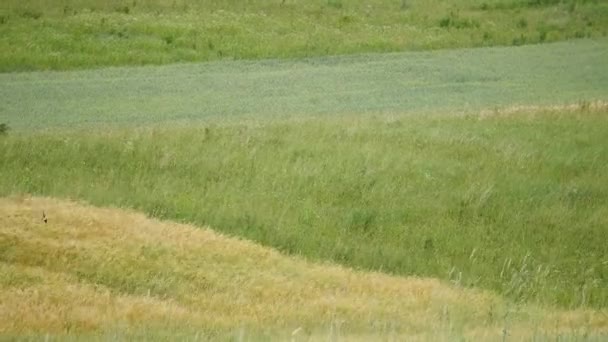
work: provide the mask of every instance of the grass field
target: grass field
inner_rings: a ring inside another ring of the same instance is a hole
[[[353,340],[606,340],[608,332],[608,2],[597,0],[311,0],[188,1],[184,0],[0,0],[0,340]]]
[[[308,1],[282,0],[229,1],[147,0],[131,1],[107,0],[3,0],[0,5],[0,71],[61,70],[80,68],[236,59],[287,58],[375,52],[384,52],[541,43],[577,38],[599,38],[608,35],[608,3],[600,0],[366,0],[312,0]]]
[[[314,264],[299,258],[288,258],[273,250],[244,241],[225,237],[207,229],[150,220],[139,214],[112,209],[101,209],[68,202],[40,198],[14,197],[0,201],[0,335],[8,338],[28,336],[33,340],[177,340],[370,340],[505,340],[602,339],[608,335],[608,319],[605,312],[586,309],[571,311],[541,308],[531,305],[515,305],[491,293],[454,286],[434,279],[393,277],[377,273],[358,272],[336,266]],[[43,209],[47,212],[48,223],[43,223],[39,217]]]
[[[575,108],[533,112],[422,116],[376,115],[258,121],[189,127],[180,125],[151,128],[53,133],[49,131],[8,135],[0,140],[0,195],[22,193],[84,199],[98,205],[112,205],[137,209],[155,217],[204,225],[274,247],[282,251],[319,260],[329,260],[357,268],[382,271],[395,274],[439,277],[467,286],[489,288],[518,301],[535,301],[565,307],[606,307],[608,303],[607,279],[608,248],[605,242],[608,213],[608,116],[606,104],[599,103]]]
[[[164,124],[171,121],[185,123],[250,119],[255,120],[268,120],[273,118],[348,115],[367,113],[413,113],[417,115],[441,112],[457,113],[521,105],[560,105],[608,98],[608,39],[599,39],[510,48],[494,48],[390,54],[378,54],[296,60],[275,60],[256,62],[228,62],[136,68],[116,68],[89,71],[0,74],[0,122],[5,122],[14,130],[24,131],[81,127],[99,129],[100,125],[124,127]]]

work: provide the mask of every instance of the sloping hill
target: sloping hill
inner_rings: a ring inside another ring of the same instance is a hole
[[[140,214],[116,209],[102,209],[76,203],[51,199],[22,197],[0,200],[0,336],[25,336],[51,334],[91,338],[107,336],[143,336],[150,339],[164,336],[259,338],[325,339],[338,336],[359,339],[382,336],[389,338],[445,339],[463,336],[478,339],[501,339],[505,333],[514,338],[540,338],[558,334],[569,336],[605,336],[608,332],[608,316],[606,311],[581,310],[568,312],[525,306],[515,306],[490,293],[452,286],[434,279],[402,278],[382,274],[360,272],[337,266],[314,264],[301,259],[286,257],[275,251],[249,242],[223,236],[208,229],[150,219]],[[48,218],[47,224],[42,221],[43,210]]]

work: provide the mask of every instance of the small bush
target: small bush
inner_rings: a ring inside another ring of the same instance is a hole
[[[522,19],[518,20],[517,25],[518,28],[527,28],[528,24],[527,20],[524,18],[520,18]]]
[[[42,12],[36,10],[26,9],[19,13],[19,15],[23,18],[36,20],[42,17]]]
[[[5,135],[8,133],[9,129],[10,129],[6,123],[0,123],[0,136]]]
[[[540,31],[539,32],[539,42],[541,42],[541,43],[546,41],[547,37],[547,32],[546,30],[542,30]]]
[[[109,34],[116,37],[121,38],[128,38],[128,34],[125,28],[121,28],[117,29],[116,28],[112,28],[109,30]]]
[[[173,43],[175,39],[172,35],[165,35],[163,38],[164,42],[168,45],[174,44]]]
[[[128,14],[130,13],[130,9],[129,6],[125,5],[124,6],[120,6],[115,8],[115,11],[119,13]]]
[[[371,233],[371,229],[373,225],[377,215],[375,211],[367,209],[354,209],[349,216],[348,223],[348,227],[358,233]]]
[[[76,15],[78,12],[79,11],[75,9],[70,6],[66,5],[63,8],[63,13],[65,16]]]
[[[340,17],[340,24],[348,24],[354,22],[354,20],[353,16],[345,15],[344,15]]]
[[[523,34],[522,34],[518,37],[513,38],[512,45],[517,46],[524,45],[527,43],[527,39],[525,35]]]
[[[473,28],[480,28],[480,23],[475,20],[467,18],[460,18],[457,13],[451,12],[449,15],[443,18],[439,22],[439,26],[442,28],[454,28],[458,29]]]

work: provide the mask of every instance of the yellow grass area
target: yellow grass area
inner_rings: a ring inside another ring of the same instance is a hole
[[[572,115],[576,113],[579,115],[584,115],[589,113],[587,112],[606,112],[608,109],[608,101],[597,100],[595,101],[583,101],[578,103],[574,103],[557,105],[523,105],[509,106],[501,108],[488,109],[484,109],[479,112],[479,118],[485,118],[499,116],[524,115],[533,116],[545,113],[554,113],[562,115]]]
[[[198,336],[273,336],[279,339],[312,340],[338,337],[354,340],[367,340],[371,338],[433,340],[460,337],[489,340],[502,340],[504,334],[516,339],[571,334],[577,336],[600,336],[608,333],[608,312],[588,310],[566,311],[510,303],[492,293],[458,287],[435,279],[407,278],[353,270],[338,266],[314,263],[245,241],[221,235],[209,229],[151,219],[132,211],[98,208],[73,202],[46,198],[15,197],[0,199],[0,336],[17,336],[43,334],[89,336],[111,332],[134,333],[143,331],[173,334],[188,332],[203,334]],[[48,218],[47,224],[42,219],[43,210]]]

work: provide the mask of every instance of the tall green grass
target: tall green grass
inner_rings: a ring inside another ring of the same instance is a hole
[[[32,70],[59,70],[105,66],[155,64],[226,59],[286,58],[359,53],[542,43],[575,38],[607,36],[608,30],[608,3],[601,1],[562,0],[557,1],[503,0],[458,0],[454,1],[428,0],[349,0],[319,0],[305,1],[285,0],[225,1],[210,0],[198,1],[176,0],[105,1],[99,0],[3,0],[0,7],[0,72]]]
[[[608,218],[608,112],[583,106],[580,110],[521,113],[483,117],[477,115],[416,117],[395,115],[294,119],[203,126],[105,130],[56,134],[51,130],[39,133],[12,132],[0,139],[0,195],[26,193],[84,199],[95,204],[134,208],[156,217],[199,224],[314,259],[331,260],[357,268],[379,270],[389,273],[440,277],[461,285],[489,288],[521,301],[536,301],[568,307],[606,307],[608,303],[608,248],[606,242]]]

